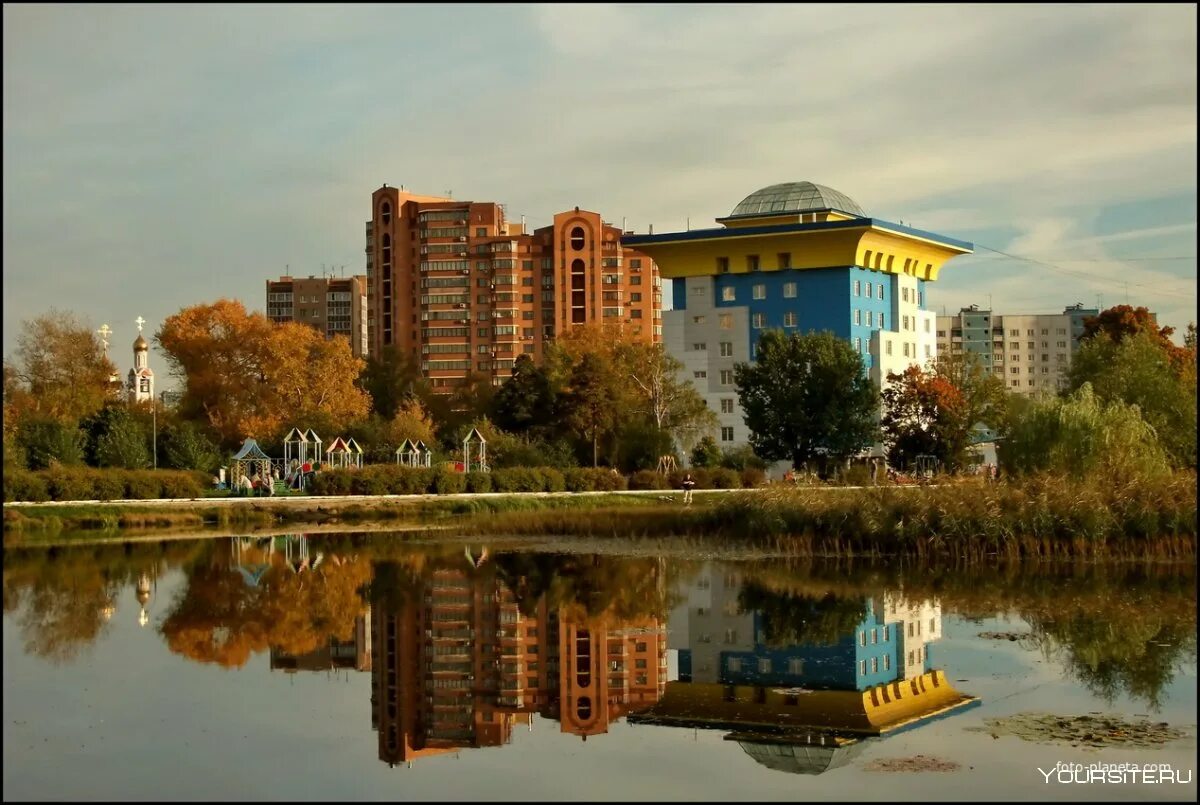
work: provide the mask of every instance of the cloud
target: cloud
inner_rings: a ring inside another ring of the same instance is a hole
[[[1112,210],[1182,198],[1153,226],[1179,226],[1196,215],[1196,8],[1187,6],[549,6],[438,6],[5,7],[4,345],[9,353],[21,318],[56,304],[113,324],[142,315],[155,323],[185,305],[229,294],[261,309],[264,280],[283,272],[319,273],[321,262],[363,271],[362,237],[371,191],[383,182],[499,203],[538,226],[576,203],[643,231],[708,225],[759,186],[804,178],[843,190],[872,214],[994,246],[1074,253],[1074,241],[1113,234]],[[1098,283],[1074,285],[1067,275],[1004,261],[959,257],[932,296],[940,301],[1017,289],[1055,309]],[[1195,289],[1194,263],[1088,265],[1096,276],[1186,280],[1192,293],[1154,302],[1186,321]],[[1173,244],[1171,254],[1194,254],[1194,238],[1180,232],[1147,239],[1138,249]]]

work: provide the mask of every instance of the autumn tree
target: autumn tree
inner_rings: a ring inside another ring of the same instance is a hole
[[[246,437],[267,438],[298,422],[308,427],[344,426],[347,422],[367,416],[371,399],[356,383],[364,363],[353,356],[347,338],[325,339],[318,330],[293,322],[277,326],[260,313],[248,313],[240,302],[225,299],[189,307],[166,319],[156,337],[173,372],[185,382],[180,408],[183,418],[205,423],[229,447]]]
[[[888,373],[888,386],[882,393],[882,421],[883,439],[888,451],[888,463],[898,467],[911,467],[918,455],[933,455],[944,466],[952,470],[963,464],[972,426],[963,393],[945,378],[911,365],[900,374]]]
[[[619,370],[626,374],[633,385],[632,392],[633,412],[647,416],[659,432],[668,434],[687,450],[701,437],[715,430],[719,423],[717,417],[691,382],[679,378],[684,365],[668,353],[662,344],[636,343],[617,347],[616,354]]]
[[[71,312],[52,309],[47,313],[23,322],[12,364],[5,366],[5,417],[51,419],[72,424],[100,409],[105,402],[119,396],[120,386],[109,381],[116,371],[114,364],[105,355],[101,342],[90,326],[83,323]]]
[[[877,393],[866,373],[861,357],[846,340],[827,332],[788,335],[779,330],[767,330],[758,341],[755,364],[741,363],[735,366],[735,382],[750,435],[750,443],[756,455],[771,461],[790,460],[797,469],[813,459],[843,459],[869,446],[877,436]]]
[[[419,363],[404,351],[393,345],[383,346],[378,354],[372,354],[367,360],[360,381],[362,388],[370,395],[374,411],[385,420],[391,420],[408,399],[428,394],[428,383],[422,378]]]

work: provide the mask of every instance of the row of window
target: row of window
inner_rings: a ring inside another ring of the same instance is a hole
[[[854,312],[854,325],[863,325],[863,311],[857,308]],[[875,316],[873,311],[868,310],[866,313],[866,326],[871,327],[875,326]],[[883,312],[878,313],[878,325],[881,329],[885,328],[885,316]]]
[[[870,280],[865,282],[858,280],[854,280],[854,296],[864,296],[871,299],[873,291],[873,284]],[[881,300],[884,299],[884,283],[876,283],[877,298]]]
[[[748,255],[744,258],[747,271],[756,272],[760,270],[760,259],[759,255]],[[777,253],[776,258],[777,268],[782,270],[791,268],[791,257],[790,253]],[[717,273],[729,273],[730,268],[729,257],[722,256],[716,258]]]
[[[788,674],[799,675],[804,673],[804,660],[801,658],[788,658]],[[772,673],[773,664],[770,658],[757,658],[757,669],[760,674],[767,674]],[[742,658],[736,657],[730,657],[727,661],[728,672],[737,673],[742,670]],[[737,641],[727,639],[726,642],[731,643]]]

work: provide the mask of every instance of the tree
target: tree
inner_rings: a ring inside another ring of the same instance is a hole
[[[1095,395],[1090,384],[1086,383],[1069,397],[1034,400],[1019,419],[1014,421],[1000,449],[999,458],[1006,471],[1021,474],[1041,471],[1062,472],[1078,477],[1100,478],[1102,482],[1121,482],[1132,478],[1158,475],[1168,470],[1169,462],[1154,430],[1143,418],[1138,408],[1117,400],[1106,403]]]
[[[592,353],[584,355],[572,371],[566,396],[567,420],[592,443],[592,467],[598,466],[598,447],[600,439],[611,434],[618,420],[618,407],[614,406],[611,391],[613,384],[611,370],[602,357]]]
[[[1116,341],[1098,337],[1085,341],[1076,355],[1069,373],[1069,388],[1073,392],[1089,384],[1097,399],[1103,402],[1120,402],[1137,406],[1146,422],[1155,430],[1158,440],[1170,455],[1172,463],[1179,467],[1195,466],[1197,458],[1197,430],[1196,362],[1194,350],[1173,348],[1186,355],[1181,361],[1163,347],[1160,336],[1146,329]]]
[[[26,422],[18,433],[17,443],[25,452],[29,468],[35,470],[44,469],[56,462],[67,466],[84,464],[85,434],[73,424],[67,424],[55,419],[35,419]]]
[[[166,319],[156,337],[174,374],[185,380],[180,412],[185,419],[206,423],[227,447],[248,436],[268,440],[298,421],[308,427],[342,427],[367,415],[371,398],[355,384],[362,372],[363,362],[352,356],[348,340],[340,337],[328,340],[313,328],[292,322],[277,326],[260,313],[248,313],[240,302],[225,300],[189,307]]]
[[[735,381],[746,423],[751,432],[750,443],[757,455],[768,460],[790,460],[797,469],[815,457],[843,459],[871,445],[877,434],[878,395],[866,373],[861,358],[848,342],[827,332],[787,335],[778,330],[768,330],[761,336],[756,351],[756,363],[735,365]]]
[[[190,422],[181,422],[167,428],[164,437],[164,454],[168,465],[174,468],[213,472],[221,465],[223,458],[221,451],[203,432],[199,426]]]
[[[52,309],[48,313],[23,322],[11,371],[6,367],[5,398],[14,408],[4,413],[54,419],[73,424],[101,408],[105,402],[119,396],[119,387],[109,381],[116,371],[114,364],[105,357],[102,345],[90,326],[82,323],[71,312]]]
[[[633,382],[634,411],[648,416],[658,430],[667,433],[685,448],[691,447],[697,439],[718,426],[718,419],[691,382],[680,379],[680,373],[684,366],[680,361],[668,354],[662,344],[635,343],[618,345],[616,356],[624,371]]]
[[[96,442],[95,452],[97,465],[103,467],[115,467],[127,469],[145,469],[150,467],[152,459],[146,433],[139,423],[126,412],[120,412],[110,423],[104,433],[100,435]]]
[[[1159,328],[1154,315],[1145,307],[1132,307],[1128,305],[1118,305],[1103,311],[1094,317],[1087,317],[1084,321],[1084,331],[1080,338],[1081,347],[1085,342],[1101,340],[1118,344],[1127,338],[1146,333],[1150,338],[1166,355],[1172,366],[1178,370],[1187,364],[1189,359],[1194,367],[1195,361],[1194,347],[1189,351],[1186,334],[1184,347],[1176,346],[1170,337],[1175,332],[1174,328],[1166,326]]]
[[[391,420],[407,400],[428,394],[427,384],[421,376],[419,363],[395,346],[387,345],[377,354],[368,358],[360,380],[362,388],[370,395],[374,411],[385,420]]]
[[[523,433],[535,429],[543,430],[555,425],[557,401],[561,390],[552,383],[549,372],[544,368],[536,366],[529,356],[523,354],[516,359],[512,375],[497,391],[491,402],[490,410],[491,418],[501,429],[514,433]]]
[[[911,365],[900,374],[888,373],[889,386],[882,394],[883,412],[881,424],[890,464],[901,468],[913,466],[918,455],[931,455],[951,471],[964,463],[972,426],[962,391],[944,378]]]
[[[713,468],[717,467],[722,457],[722,451],[712,436],[704,436],[692,451],[690,458],[691,466],[699,468]]]

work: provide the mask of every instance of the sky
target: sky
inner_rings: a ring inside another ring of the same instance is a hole
[[[927,296],[938,312],[975,304],[1004,313],[1060,312],[1065,305],[1145,305],[1178,330],[1196,318],[1197,11],[1194,5],[1019,6],[871,5],[136,6],[4,5],[3,350],[11,357],[22,321],[56,308],[113,329],[111,354],[124,371],[141,315],[150,334],[182,307],[229,296],[261,311],[267,278],[365,271],[365,229],[372,191],[385,183],[424,193],[505,204],[509,218],[546,226],[555,212],[581,205],[639,233],[707,227],[758,187],[805,179],[843,191],[873,216],[973,242],[977,252],[948,262]]]

